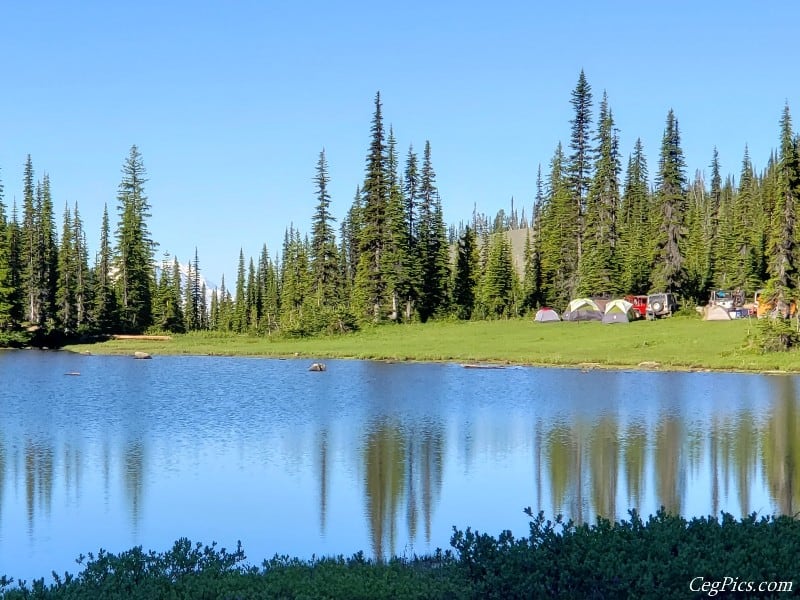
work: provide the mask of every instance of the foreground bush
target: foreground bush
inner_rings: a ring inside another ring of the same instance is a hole
[[[306,561],[279,556],[256,567],[247,565],[241,546],[233,553],[181,539],[167,553],[144,552],[139,547],[117,555],[102,551],[95,557],[91,555],[78,576],[67,575],[46,586],[43,580],[17,586],[4,578],[0,582],[0,597],[6,600],[35,598],[82,599],[130,598],[137,599],[244,599],[267,598],[317,599],[430,598],[670,598],[731,597],[731,589],[751,590],[737,597],[786,597],[800,593],[800,552],[800,521],[787,517],[756,518],[754,514],[739,521],[724,513],[721,518],[697,518],[690,521],[661,512],[644,521],[632,510],[629,520],[614,523],[600,518],[596,524],[575,526],[572,522],[546,521],[541,513],[535,517],[527,510],[531,520],[529,537],[516,539],[507,531],[496,537],[471,531],[455,531],[451,543],[455,552],[438,552],[430,557],[373,562],[358,554],[348,559],[340,557]],[[759,583],[784,584],[784,593],[756,590]]]

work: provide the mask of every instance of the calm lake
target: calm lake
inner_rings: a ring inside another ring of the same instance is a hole
[[[233,549],[240,539],[251,565],[277,554],[304,557],[363,552],[370,556],[423,554],[448,547],[453,525],[497,534],[506,528],[521,536],[528,532],[525,506],[585,522],[599,515],[622,518],[634,507],[647,516],[663,506],[686,515],[796,513],[800,508],[793,483],[800,481],[800,403],[797,377],[710,373],[615,372],[528,368],[466,369],[454,364],[393,364],[359,361],[327,361],[327,373],[308,373],[309,360],[157,356],[152,360],[34,351],[0,351],[0,573],[24,579],[80,570],[74,557],[103,548],[116,552],[135,546],[164,551],[180,536]]]

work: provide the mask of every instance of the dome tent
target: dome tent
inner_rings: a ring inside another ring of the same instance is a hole
[[[561,320],[558,314],[554,309],[547,307],[541,307],[536,313],[534,317],[534,322],[555,322]]]
[[[602,312],[594,301],[588,298],[581,298],[570,301],[567,308],[561,316],[564,321],[602,321]]]

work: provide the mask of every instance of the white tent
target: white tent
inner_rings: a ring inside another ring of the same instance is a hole
[[[546,307],[541,307],[536,313],[534,317],[534,322],[553,322],[561,320],[558,314],[554,309]]]

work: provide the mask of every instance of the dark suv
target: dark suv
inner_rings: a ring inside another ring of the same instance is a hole
[[[677,311],[678,307],[675,297],[672,293],[659,293],[648,295],[646,311],[647,318],[652,320],[659,317],[670,316]]]

